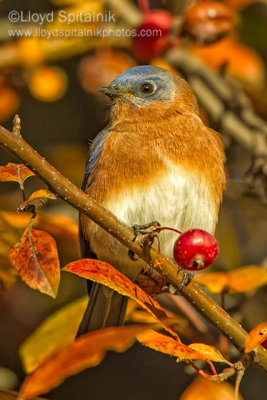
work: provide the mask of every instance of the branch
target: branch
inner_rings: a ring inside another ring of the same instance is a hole
[[[3,148],[17,157],[24,163],[42,179],[56,195],[87,216],[135,253],[146,261],[150,265],[157,259],[158,253],[157,246],[152,246],[150,255],[147,254],[138,239],[133,242],[133,230],[119,221],[114,215],[99,205],[86,194],[80,190],[36,152],[23,138],[17,136],[0,126],[0,144]],[[247,332],[195,284],[191,283],[183,289],[181,295],[185,297],[195,309],[199,312],[216,327],[236,346],[238,350],[243,351]],[[169,259],[162,255],[162,265],[159,266],[160,271],[166,276],[168,280],[174,287],[178,288],[181,283],[181,277],[177,273],[177,266]],[[254,362],[267,372],[267,351],[259,345]]]

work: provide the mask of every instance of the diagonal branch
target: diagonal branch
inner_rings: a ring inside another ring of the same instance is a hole
[[[152,246],[150,255],[145,253],[138,239],[133,242],[133,230],[119,221],[114,215],[99,205],[86,194],[80,190],[50,164],[41,156],[21,137],[15,135],[4,128],[0,126],[0,144],[4,149],[17,157],[33,171],[49,186],[50,190],[73,207],[83,213],[108,232],[131,250],[150,264],[154,262],[159,254],[156,246]],[[199,312],[216,327],[242,352],[244,348],[244,342],[248,333],[216,303],[195,284],[191,283],[183,289],[181,295],[185,297],[195,309]],[[159,267],[161,271],[172,285],[178,288],[181,283],[181,277],[177,273],[177,266],[169,259],[162,255],[162,265]],[[267,372],[267,351],[259,345],[254,362]]]

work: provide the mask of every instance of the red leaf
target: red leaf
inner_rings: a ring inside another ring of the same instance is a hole
[[[23,182],[28,178],[35,175],[34,173],[23,164],[8,163],[6,166],[0,166],[0,181],[3,182],[13,181],[17,182],[22,186]]]
[[[9,257],[10,261],[26,284],[32,288],[37,289],[41,292],[56,298],[60,277],[60,268],[56,244],[54,239],[47,232],[27,228],[20,240],[9,252]]]
[[[164,320],[168,318],[164,310],[156,301],[124,275],[109,264],[98,260],[90,259],[80,259],[65,266],[64,270],[74,273],[84,278],[92,280],[100,283],[111,288],[119,293],[132,299],[139,303],[142,307],[152,314],[156,319],[160,321],[161,325],[174,336],[178,338],[177,333],[165,324]]]

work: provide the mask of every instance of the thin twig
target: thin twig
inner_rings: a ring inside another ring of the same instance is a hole
[[[17,136],[21,137],[21,122],[20,118],[18,114],[16,114],[13,120],[13,128],[12,133]]]
[[[168,295],[169,299],[173,302],[178,309],[182,311],[182,312],[198,330],[199,332],[207,334],[208,328],[207,330],[207,326],[193,308],[180,296],[178,296]]]
[[[17,165],[17,171],[18,179],[20,187],[21,192],[22,194],[23,202],[27,201],[26,200],[26,196],[25,193],[23,180],[21,178],[21,174],[20,167],[21,166]]]

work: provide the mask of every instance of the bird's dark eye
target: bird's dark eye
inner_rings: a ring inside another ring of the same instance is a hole
[[[152,94],[154,91],[154,85],[150,83],[145,83],[141,85],[141,89],[140,87],[142,93],[147,94]]]

